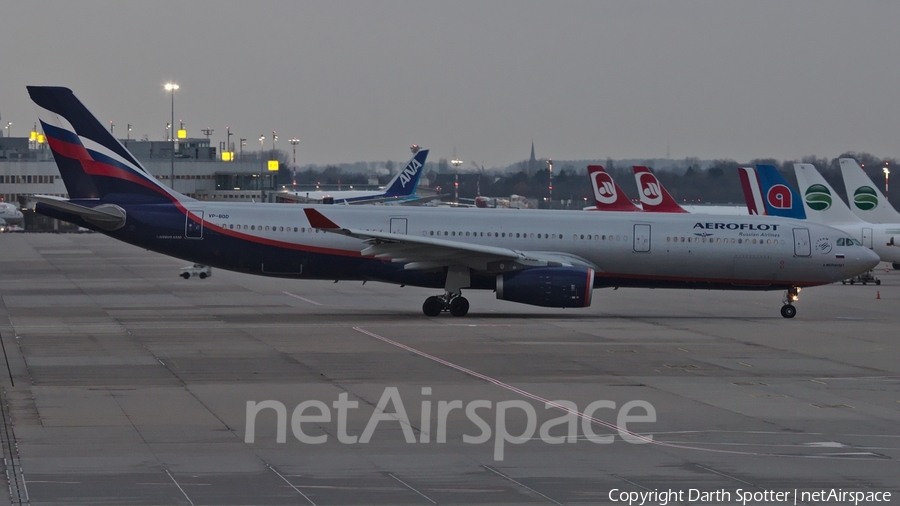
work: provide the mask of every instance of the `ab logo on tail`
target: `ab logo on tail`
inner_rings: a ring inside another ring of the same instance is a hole
[[[640,184],[640,190],[643,196],[646,197],[646,202],[650,205],[659,205],[662,201],[662,193],[658,182],[652,173],[645,172],[638,175],[638,180]]]
[[[785,184],[774,184],[768,191],[766,196],[767,202],[772,208],[779,209],[790,209],[793,207],[791,190]]]
[[[599,202],[605,204],[612,204],[616,202],[617,198],[617,193],[615,189],[615,185],[609,174],[602,172],[597,172],[593,176],[595,199]]]

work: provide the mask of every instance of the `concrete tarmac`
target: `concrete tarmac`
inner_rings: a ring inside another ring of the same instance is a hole
[[[313,504],[317,505],[544,504],[621,504],[627,493],[672,492],[670,503],[737,503],[748,497],[764,503],[766,493],[796,494],[822,490],[900,493],[900,346],[897,339],[900,273],[877,271],[881,286],[833,285],[803,290],[793,321],[780,317],[781,292],[758,293],[627,289],[594,291],[593,306],[583,310],[542,309],[495,300],[494,293],[467,291],[472,310],[465,318],[422,316],[421,304],[434,290],[355,282],[311,282],[262,278],[214,270],[212,278],[184,280],[177,275],[186,262],[151,253],[99,235],[3,234],[0,238],[0,337],[6,362],[0,371],[3,454],[10,497],[0,493],[0,504]],[[804,495],[797,503],[819,503]]]

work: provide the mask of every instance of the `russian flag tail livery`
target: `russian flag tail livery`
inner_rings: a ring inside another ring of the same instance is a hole
[[[840,158],[839,163],[846,189],[847,199],[854,214],[863,220],[872,223],[900,223],[900,214],[895,210],[858,163],[854,159],[846,158]]]
[[[749,167],[739,167],[738,171],[749,214],[752,215],[767,215],[763,202],[759,178],[755,170]]]
[[[595,203],[595,207],[589,210],[618,211],[641,211],[627,196],[615,182],[602,166],[598,165],[588,165],[588,173],[593,188]]]
[[[774,165],[758,164],[756,168],[764,207],[766,215],[802,219],[806,219],[807,215],[804,209],[800,194],[790,186]]]
[[[803,203],[808,217],[811,221],[827,225],[845,223],[857,224],[863,223],[847,206],[830,185],[812,164],[794,164],[794,168]]]
[[[651,212],[676,213],[686,213],[687,211],[682,208],[667,191],[648,167],[642,166],[633,166],[633,169],[642,204],[643,210]]]
[[[27,86],[28,92],[35,105],[43,129],[65,185],[71,199],[99,199],[109,201],[154,201],[194,200],[166,188],[145,170],[121,143],[117,141],[74,95],[70,89],[62,87]]]
[[[392,197],[403,197],[415,194],[425,163],[429,150],[425,149],[417,151],[402,171],[394,177],[385,190],[385,196]]]

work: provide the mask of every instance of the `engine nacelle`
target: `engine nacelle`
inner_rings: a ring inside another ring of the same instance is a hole
[[[590,307],[594,275],[593,269],[580,267],[538,267],[529,269],[498,274],[496,281],[496,295],[497,299],[545,307]]]

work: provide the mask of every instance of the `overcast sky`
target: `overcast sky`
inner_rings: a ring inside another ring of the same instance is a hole
[[[831,158],[851,149],[888,157],[900,154],[900,2],[759,1],[461,1],[138,1],[3,1],[0,14],[0,123],[12,122],[12,136],[23,136],[36,120],[25,84],[68,86],[102,122],[115,121],[117,137],[131,122],[135,138],[163,139],[170,116],[170,98],[162,85],[171,79],[182,87],[175,94],[175,120],[184,119],[190,136],[201,137],[200,128],[213,127],[213,146],[224,140],[226,126],[258,150],[260,135],[278,131],[280,148],[289,150],[287,139],[296,136],[298,164],[407,159],[412,142],[432,149],[431,159],[456,157],[493,168],[526,159],[533,139],[538,158],[575,159],[664,157],[669,145],[672,157],[731,158],[741,162],[758,156],[790,159],[812,154]]]

